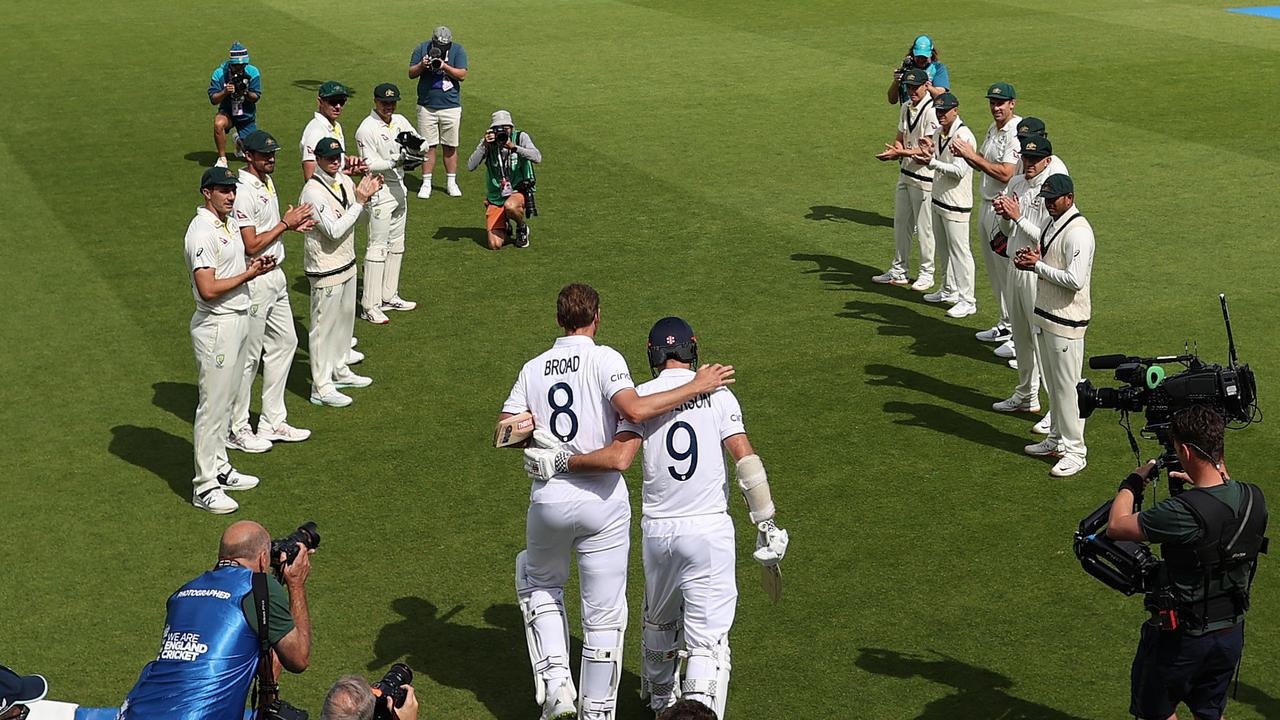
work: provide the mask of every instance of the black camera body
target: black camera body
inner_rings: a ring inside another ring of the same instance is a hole
[[[227,66],[226,82],[234,86],[233,95],[239,98],[244,97],[248,91],[250,80],[247,70],[247,66],[242,63],[229,63]]]
[[[444,63],[445,55],[449,46],[442,47],[433,43],[429,48],[427,52],[427,60],[428,68],[433,72],[441,72]]]
[[[310,521],[305,523],[287,537],[272,540],[270,556],[272,566],[275,568],[277,575],[282,574],[284,567],[295,561],[300,551],[298,547],[299,542],[309,550],[317,549],[321,541],[315,521]],[[280,559],[281,554],[286,555],[282,563]]]
[[[407,691],[402,686],[412,684],[413,672],[409,666],[403,663],[396,663],[388,671],[382,679],[372,685],[372,691],[375,698],[374,716],[375,720],[395,720],[393,712],[384,702],[384,698],[391,698],[394,708],[402,707],[407,697]]]
[[[262,716],[262,720],[308,720],[309,716],[308,712],[300,708],[298,708],[281,699],[277,698],[268,706]]]
[[[496,144],[504,146],[511,138],[511,131],[504,126],[500,127],[491,128],[494,135]]]

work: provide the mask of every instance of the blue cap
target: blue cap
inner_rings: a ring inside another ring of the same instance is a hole
[[[245,64],[249,63],[249,53],[246,47],[237,41],[232,44],[229,51],[229,62],[236,64]]]
[[[931,57],[933,50],[933,43],[931,39],[928,35],[920,35],[914,41],[912,49],[912,55],[916,56]]]
[[[48,685],[46,680],[42,675],[20,676],[12,670],[7,667],[0,665],[0,713],[6,712],[16,704],[24,704],[38,701],[44,698],[48,690]]]
[[[680,317],[668,316],[657,321],[650,331],[647,345],[650,367],[655,369],[659,367],[669,358],[697,365],[697,339],[690,325]]]

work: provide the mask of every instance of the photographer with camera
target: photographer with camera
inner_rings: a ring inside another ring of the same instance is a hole
[[[321,712],[320,720],[417,720],[419,705],[411,683],[413,673],[404,664],[395,664],[381,681],[371,686],[366,679],[358,675],[349,675],[339,678],[329,690]]]
[[[1171,415],[1169,433],[1180,470],[1170,471],[1170,478],[1193,486],[1138,513],[1145,487],[1158,476],[1159,465],[1155,459],[1126,476],[1110,508],[1106,533],[1112,540],[1160,543],[1167,585],[1148,596],[1147,606],[1153,617],[1143,625],[1132,671],[1130,714],[1146,720],[1173,718],[1178,703],[1186,703],[1198,720],[1216,720],[1224,715],[1228,685],[1240,661],[1244,640],[1244,617],[1249,605],[1249,592],[1259,552],[1265,552],[1267,515],[1264,496],[1257,486],[1231,480],[1224,459],[1225,418],[1211,405],[1194,404]]]
[[[230,48],[228,59],[213,71],[208,92],[210,103],[218,107],[213,126],[214,140],[218,158],[215,165],[227,168],[226,149],[226,132],[234,127],[237,133],[236,144],[237,157],[243,157],[242,140],[256,129],[256,104],[262,96],[260,70],[249,63],[249,52],[240,42],[234,42]]]
[[[1027,454],[1035,456],[1061,455],[1051,472],[1054,477],[1069,477],[1079,472],[1087,466],[1084,433],[1085,421],[1079,410],[1076,387],[1081,379],[1084,355],[1084,337],[1091,316],[1090,281],[1095,249],[1095,239],[1091,225],[1074,206],[1074,183],[1067,174],[1054,174],[1046,179],[1039,193],[1051,219],[1041,235],[1039,244],[1018,249],[1013,262],[1018,270],[1035,274],[1037,281],[1033,319],[1035,337],[1045,385],[1050,397],[1050,432],[1045,440],[1023,448]]]
[[[403,299],[398,295],[399,280],[405,249],[405,232],[407,216],[407,192],[403,180],[405,171],[420,164],[423,158],[419,153],[424,143],[405,117],[395,112],[400,96],[400,89],[392,83],[383,83],[374,88],[374,107],[357,129],[356,138],[359,151],[370,173],[381,175],[384,185],[369,201],[369,223],[364,265],[364,287],[361,305],[360,317],[374,324],[385,324],[389,322],[386,311],[412,311],[417,304]]]
[[[906,73],[913,69],[926,71],[928,92],[934,97],[950,90],[949,72],[945,64],[938,61],[938,53],[929,35],[922,35],[915,38],[912,46],[899,67],[895,68],[892,81],[887,93],[888,104],[908,103],[911,94],[909,86],[904,83]]]
[[[249,520],[233,523],[221,536],[216,566],[181,587],[169,597],[161,648],[155,660],[147,664],[119,711],[118,720],[165,717],[186,720],[241,720],[255,675],[260,689],[273,690],[278,670],[272,666],[277,662],[293,674],[307,670],[311,653],[311,627],[305,589],[311,566],[310,555],[320,543],[311,523],[283,540],[273,542],[264,527]],[[275,565],[284,585],[267,573]]]
[[[510,236],[509,221],[515,222],[513,245],[518,248],[528,247],[530,232],[527,219],[538,214],[535,201],[536,183],[533,164],[541,162],[542,156],[528,134],[515,128],[510,113],[500,109],[492,114],[490,127],[468,161],[468,171],[475,171],[483,161],[487,170],[486,223],[488,243],[491,250],[499,250]]]
[[[432,190],[432,173],[435,165],[437,144],[442,147],[447,179],[447,194],[455,197],[463,195],[456,182],[457,164],[461,119],[460,83],[466,79],[468,72],[468,62],[465,48],[453,41],[452,31],[446,25],[435,28],[432,39],[419,44],[412,52],[408,75],[409,79],[417,79],[418,129],[428,148],[423,165],[423,178],[418,197],[424,199],[429,198]]]

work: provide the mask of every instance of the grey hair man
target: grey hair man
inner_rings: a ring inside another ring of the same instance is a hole
[[[321,713],[321,720],[372,720],[375,712],[375,704],[378,699],[368,681],[359,675],[347,675],[338,679],[330,689],[326,697]],[[391,715],[398,720],[417,720],[418,712],[418,704],[412,685],[402,685],[406,692],[405,700],[400,707],[391,706]],[[382,699],[392,705],[392,697]]]

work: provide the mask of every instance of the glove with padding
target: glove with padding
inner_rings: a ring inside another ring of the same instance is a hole
[[[756,549],[753,554],[754,559],[766,567],[776,565],[784,558],[789,542],[789,536],[787,531],[778,527],[773,520],[766,520],[757,525]]]
[[[524,450],[524,467],[530,479],[534,481],[547,481],[557,474],[568,472],[568,461],[572,453],[553,434],[541,429],[535,429],[532,438],[532,446]]]

